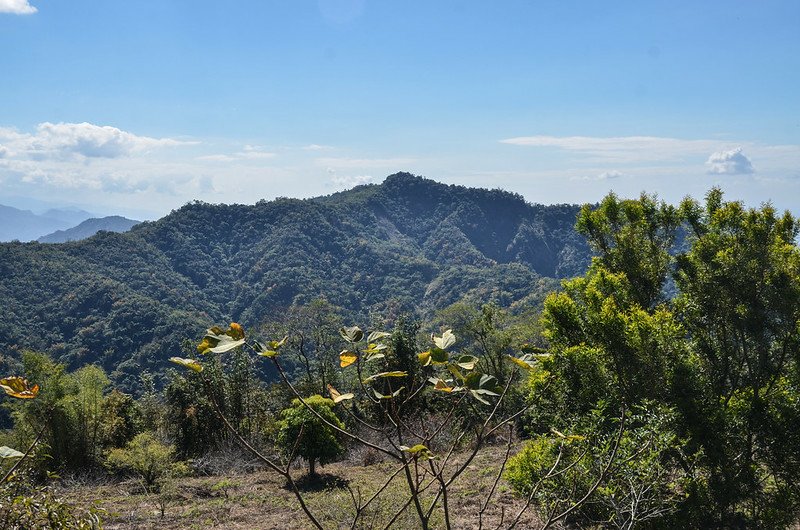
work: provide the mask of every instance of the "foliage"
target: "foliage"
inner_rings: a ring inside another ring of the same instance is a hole
[[[44,487],[34,488],[25,487],[16,483],[11,485],[5,484],[0,487],[0,527],[9,530],[60,529],[67,530],[98,530],[102,528],[101,517],[105,512],[92,506],[85,513],[75,508],[58,497],[48,488]]]
[[[106,466],[113,471],[131,474],[140,479],[148,492],[157,492],[160,488],[161,482],[172,477],[184,475],[189,471],[185,464],[174,461],[175,455],[174,447],[161,442],[150,432],[142,432],[135,437],[123,448],[115,448],[110,451],[106,459]]]
[[[88,365],[72,373],[67,372],[64,365],[52,361],[47,355],[27,351],[23,356],[23,365],[28,380],[38,382],[41,389],[37,398],[6,405],[11,408],[14,421],[14,435],[19,445],[28,444],[43,427],[42,449],[37,453],[36,461],[39,470],[84,471],[101,466],[105,453],[109,448],[122,446],[142,429],[142,419],[136,402],[129,396],[116,392],[105,394],[109,381],[103,370],[95,365]]]
[[[296,455],[303,457],[308,461],[310,475],[316,475],[316,463],[325,464],[336,460],[344,451],[344,446],[339,439],[340,435],[327,424],[343,429],[344,425],[333,411],[334,401],[317,395],[306,398],[302,403],[299,399],[292,400],[292,406],[284,410],[278,423],[278,431],[277,442],[282,451],[289,456]]]
[[[599,486],[586,501],[572,516],[572,520],[582,526],[598,525],[622,529],[639,528],[653,522],[663,522],[676,512],[680,503],[686,496],[685,489],[692,471],[682,467],[681,442],[674,430],[675,415],[669,410],[649,402],[628,414],[625,428],[618,444],[614,445],[616,434],[608,434],[608,426],[598,424],[606,421],[604,411],[598,408],[585,417],[566,434],[556,430],[533,437],[518,454],[509,460],[506,477],[516,490],[534,500],[540,513],[546,518],[579,492],[590,490],[592,482],[608,464],[614,449],[616,453]],[[562,473],[553,472],[559,465],[566,471]]]
[[[633,407],[654,401],[666,404],[675,418],[654,431],[654,440],[672,444],[672,460],[659,459],[654,478],[630,468],[627,473],[653,481],[648,493],[660,493],[651,505],[672,504],[668,509],[653,508],[675,526],[742,526],[767,528],[786,527],[800,515],[800,494],[794,478],[800,471],[800,441],[796,433],[800,351],[800,251],[797,246],[798,222],[788,212],[779,217],[770,205],[748,210],[739,202],[724,202],[720,190],[711,190],[704,205],[687,199],[677,209],[646,196],[634,201],[621,201],[610,194],[597,209],[583,208],[577,224],[598,253],[585,276],[565,282],[563,291],[546,299],[543,321],[552,356],[542,362],[548,381],[531,383],[535,402],[529,429],[540,432],[554,425],[563,430],[589,416],[601,401]],[[669,493],[673,478],[690,469],[694,470],[683,484],[685,496]],[[679,230],[686,232],[683,244],[676,246]],[[550,387],[547,395],[537,391],[544,383]]]

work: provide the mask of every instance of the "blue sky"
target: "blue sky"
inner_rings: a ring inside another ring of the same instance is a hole
[[[713,185],[721,186],[729,197],[755,206],[766,200],[800,214],[800,1],[623,2],[577,1],[425,1],[381,2],[368,0],[244,1],[0,0],[0,203],[24,207],[42,201],[83,206],[95,212],[156,218],[194,198],[214,202],[250,202],[282,196],[306,197],[330,193],[363,182],[378,182],[395,171],[408,171],[449,183],[506,189],[542,203],[598,201],[610,189],[625,197],[647,191],[673,202],[687,194],[700,197]]]

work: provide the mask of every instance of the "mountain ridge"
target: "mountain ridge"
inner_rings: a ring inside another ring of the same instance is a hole
[[[66,229],[76,225],[89,218],[94,217],[91,213],[81,210],[52,208],[41,214],[37,214],[30,210],[23,210],[10,206],[0,205],[0,242],[9,242],[14,240],[23,241],[31,241],[57,230]]]
[[[125,232],[141,222],[120,216],[116,215],[98,218],[94,217],[85,220],[73,227],[63,230],[58,230],[49,234],[42,236],[36,240],[40,243],[62,243],[84,239],[94,235],[101,230],[112,232]]]
[[[278,199],[249,205],[189,203],[158,220],[140,223],[125,233],[101,232],[89,239],[57,245],[10,243],[0,245],[0,294],[10,302],[0,325],[0,346],[13,354],[25,348],[46,350],[73,366],[95,361],[108,370],[116,383],[134,392],[142,369],[163,372],[166,358],[180,351],[182,339],[197,337],[209,324],[236,320],[248,326],[257,325],[292,304],[303,304],[321,296],[345,310],[353,321],[366,322],[370,315],[400,310],[425,316],[462,298],[476,303],[492,301],[504,306],[533,305],[562,278],[581,273],[589,262],[589,248],[573,228],[578,205],[532,205],[515,193],[447,185],[405,173],[389,176],[384,182],[312,199]]]

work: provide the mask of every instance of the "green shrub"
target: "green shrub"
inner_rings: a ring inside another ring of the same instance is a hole
[[[290,407],[281,412],[281,419],[278,424],[278,434],[277,441],[283,452],[288,455],[296,454],[306,459],[309,464],[309,475],[316,475],[315,465],[317,461],[323,465],[333,461],[343,453],[344,449],[338,438],[336,431],[324,423],[296,398]],[[306,404],[328,422],[344,430],[344,424],[333,411],[334,403],[331,399],[324,398],[318,395],[314,395],[305,400]]]
[[[189,470],[183,462],[173,462],[175,450],[173,446],[165,444],[157,439],[151,431],[138,434],[125,448],[112,449],[109,453],[106,462],[107,467],[118,472],[131,474],[142,480],[145,489],[149,492],[154,492],[159,490],[161,482],[172,477],[186,474]]]

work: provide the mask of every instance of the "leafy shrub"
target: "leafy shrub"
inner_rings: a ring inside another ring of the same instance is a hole
[[[106,464],[110,469],[120,472],[132,474],[142,480],[145,489],[149,492],[159,491],[160,482],[171,477],[182,475],[188,472],[187,466],[180,462],[173,462],[175,451],[173,446],[165,444],[157,439],[151,431],[138,434],[125,448],[118,448],[110,451],[106,460]]]
[[[317,461],[323,465],[337,459],[344,451],[344,447],[340,442],[334,430],[323,422],[320,418],[344,430],[344,424],[333,411],[334,402],[330,399],[315,395],[305,399],[306,406],[298,399],[292,400],[292,406],[282,412],[278,427],[278,434],[277,441],[284,453],[290,456],[296,454],[306,459],[309,464],[309,475],[316,475],[315,465]],[[312,408],[320,417],[312,413],[308,408]]]

